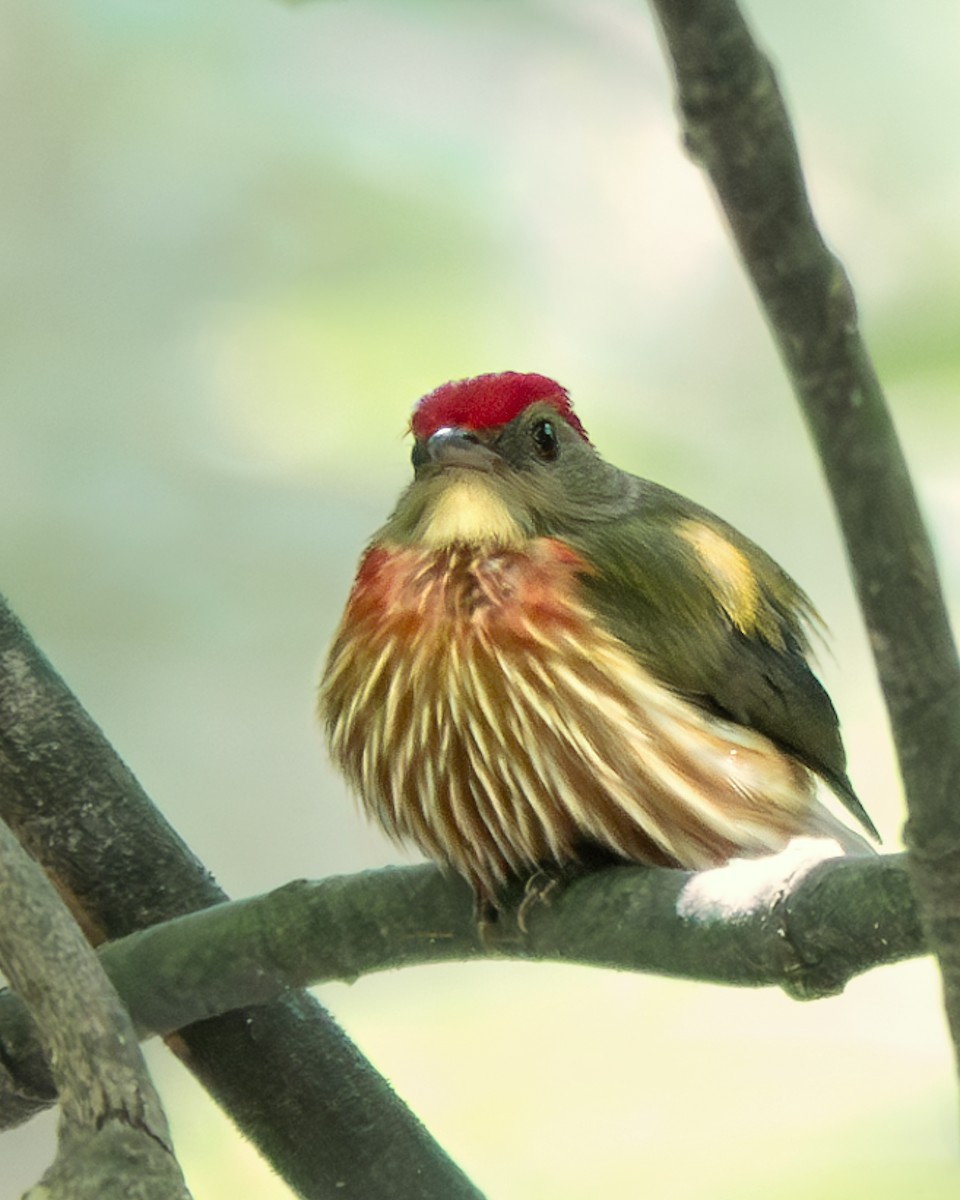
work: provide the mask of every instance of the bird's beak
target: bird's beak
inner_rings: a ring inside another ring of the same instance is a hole
[[[487,471],[493,470],[500,457],[472,431],[458,427],[445,427],[438,430],[424,443],[419,443],[414,458],[420,458],[421,464],[433,463],[441,467],[455,467]]]

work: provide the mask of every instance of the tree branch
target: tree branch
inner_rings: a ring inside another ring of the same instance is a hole
[[[0,602],[0,814],[48,873],[92,941],[98,942],[227,899],[203,866],[175,834],[6,606]],[[310,996],[290,993],[270,1006],[235,1012],[182,1030],[167,1041],[294,1189],[307,1198],[343,1194],[344,1184],[363,1197],[451,1200],[479,1194],[327,1014]],[[35,1109],[51,1096],[42,1086],[24,1095],[25,1106]],[[18,1099],[0,1086],[0,1102],[18,1108]]]
[[[810,209],[792,130],[770,63],[755,44],[734,0],[652,0],[672,63],[686,145],[708,173],[767,318],[813,437],[832,493],[893,730],[908,803],[909,864],[930,940],[940,959],[947,1008],[956,1046],[960,1047],[960,669],[932,552],[895,430],[857,324],[853,293],[843,268],[824,243]]]
[[[809,856],[809,844],[800,843],[785,854],[699,873],[650,868],[615,868],[579,878],[540,902],[514,895],[514,909],[486,939],[479,937],[470,890],[458,879],[447,879],[433,866],[394,868],[316,882],[298,881],[256,898],[224,904],[133,934],[100,950],[103,965],[126,1004],[142,1037],[246,1005],[267,1003],[288,990],[405,966],[496,957],[556,961],[649,972],[739,986],[779,985],[799,999],[836,994],[855,974],[924,953],[923,937],[903,856],[823,859]],[[0,1049],[17,1087],[36,1095],[44,1086],[43,1068],[31,1046],[29,1025],[14,996],[0,995]],[[525,930],[517,925],[517,905],[523,905]]]
[[[736,986],[780,986],[803,998],[836,994],[850,978],[876,966],[923,954],[923,939],[902,856],[825,859],[805,857],[809,842],[784,854],[698,873],[627,866],[596,872],[557,887],[543,900],[517,895],[495,929],[479,934],[470,890],[457,878],[446,878],[433,866],[392,868],[314,882],[297,881],[268,894],[159,926],[104,949],[104,964],[141,1023],[158,1032],[183,1021],[178,1008],[189,990],[216,1009],[237,1002],[229,996],[262,987],[269,990],[351,979],[386,969],[439,962],[498,958],[548,960],[646,972]]]
[[[173,1153],[165,1115],[138,1048],[132,1022],[93,951],[37,864],[28,856],[4,822],[0,823],[0,965],[36,1026],[60,1101],[61,1115],[58,1156],[34,1194],[54,1200],[95,1200],[133,1196],[147,1200],[190,1200]]]

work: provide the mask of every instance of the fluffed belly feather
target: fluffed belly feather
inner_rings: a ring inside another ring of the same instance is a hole
[[[625,645],[606,631],[582,601],[578,576],[586,567],[568,547],[551,539],[538,539],[522,551],[478,552],[465,547],[439,551],[383,546],[367,551],[323,675],[319,706],[333,759],[342,769],[367,810],[394,839],[414,841],[428,856],[459,871],[482,899],[492,899],[509,877],[527,874],[539,864],[573,862],[588,844],[627,860],[704,868],[737,856],[777,851],[796,833],[817,831],[819,807],[812,773],[762,734],[711,714],[654,679]]]

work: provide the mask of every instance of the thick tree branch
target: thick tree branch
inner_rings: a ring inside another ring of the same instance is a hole
[[[28,856],[4,822],[0,822],[0,964],[37,1029],[62,1107],[58,1156],[35,1194],[54,1200],[74,1200],[133,1196],[148,1200],[188,1200],[188,1193],[172,1151],[166,1119],[138,1047],[132,1022],[90,946],[39,867]]]
[[[0,814],[46,870],[93,941],[115,938],[161,920],[224,901],[225,895],[148,799],[143,790],[7,608],[0,601]],[[167,1041],[283,1176],[304,1197],[354,1196],[447,1200],[479,1194],[314,999],[292,992],[268,1007],[239,1011],[182,1030]],[[50,1097],[41,1090],[24,1097],[34,1109]],[[17,1103],[0,1085],[0,1102]]]
[[[793,134],[771,65],[754,43],[734,0],[652,0],[672,63],[686,144],[710,176],[748,273],[757,292],[816,443],[841,524],[894,735],[908,803],[910,867],[932,946],[938,951],[955,1045],[960,1046],[960,671],[933,556],[897,436],[857,324],[853,293],[842,266],[824,244],[810,209]]]
[[[903,856],[820,859],[802,845],[785,854],[697,874],[652,868],[614,868],[579,879],[524,907],[526,930],[518,928],[515,908],[487,938],[479,937],[469,888],[430,866],[390,869],[316,882],[297,881],[266,895],[204,910],[132,935],[100,950],[104,966],[144,1037],[241,1006],[267,1002],[292,989],[404,966],[495,957],[560,961],[649,972],[739,986],[779,985],[801,999],[837,993],[850,978],[876,966],[923,954],[924,942]],[[16,1086],[35,1094],[44,1087],[43,1064],[34,1054],[29,1025],[13,995],[0,995],[0,1047]]]
[[[192,990],[217,1009],[231,1004],[230,991],[314,985],[334,979],[349,980],[380,970],[427,963],[497,957],[559,961],[653,973],[739,986],[778,986],[805,997],[835,994],[852,977],[876,966],[923,954],[924,944],[902,856],[825,859],[805,856],[806,844],[785,854],[699,873],[653,868],[613,868],[558,885],[542,899],[519,896],[494,929],[479,933],[471,893],[459,879],[447,879],[433,866],[393,868],[315,882],[297,881],[271,893],[159,926],[104,949],[104,964],[140,1022],[159,1032],[183,1022],[177,1007]],[[523,930],[517,920],[517,905],[523,906]]]

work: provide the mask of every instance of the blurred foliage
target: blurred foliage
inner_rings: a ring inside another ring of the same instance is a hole
[[[7,0],[0,10],[0,260],[6,285],[0,303],[0,525],[7,591],[20,614],[181,832],[234,893],[394,860],[397,852],[363,824],[326,764],[311,718],[313,680],[365,537],[380,523],[407,474],[404,428],[414,399],[446,378],[497,369],[543,370],[568,385],[598,447],[622,465],[692,494],[759,538],[811,591],[835,635],[822,669],[844,719],[854,778],[889,842],[896,843],[901,804],[871,667],[819,475],[763,327],[700,177],[679,151],[664,66],[644,7],[633,0],[374,0],[292,6],[246,0]],[[932,973],[922,963],[876,974],[837,1000],[802,1009],[779,998],[593,972],[500,966],[412,972],[323,992],[343,1021],[490,1197],[770,1195],[948,1195],[945,1163],[955,1154],[950,1067]],[[864,5],[769,0],[749,13],[782,70],[823,229],[848,265],[956,597],[960,585],[960,478],[957,471],[960,157],[953,132],[960,9],[944,0]],[[192,1086],[155,1054],[184,1162],[198,1195],[284,1196]],[[18,1194],[44,1163],[50,1124],[8,1137],[0,1200]]]

